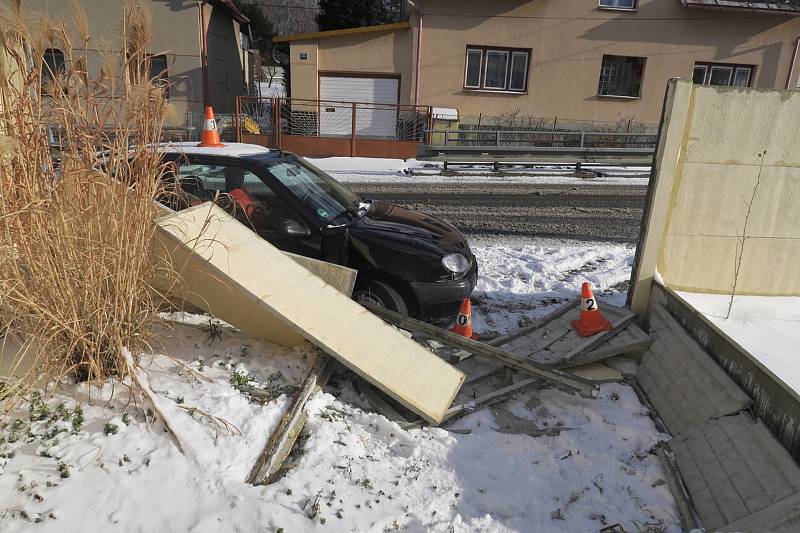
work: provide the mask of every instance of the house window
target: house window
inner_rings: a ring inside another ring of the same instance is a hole
[[[646,59],[642,57],[636,57],[605,55],[603,57],[598,89],[598,95],[603,96],[630,97],[636,98],[640,97],[645,63]]]
[[[42,86],[63,74],[66,70],[65,58],[62,51],[58,49],[45,49],[43,56],[43,62],[41,78]]]
[[[602,8],[630,9],[635,9],[637,6],[637,0],[599,0],[598,6]]]
[[[161,87],[164,91],[167,98],[169,94],[169,83],[167,59],[166,55],[160,54],[158,55],[151,55],[147,57],[147,61],[148,75],[149,79],[153,81],[154,85]]]
[[[465,89],[517,92],[523,93],[527,91],[530,54],[530,49],[518,49],[468,46],[466,53],[464,84]]]
[[[465,80],[464,86],[467,88],[480,88],[481,85],[480,80],[481,67],[483,55],[483,50],[477,49],[468,49],[467,54]]]
[[[720,64],[718,63],[696,63],[693,72],[693,80],[694,84],[725,86],[745,87],[749,87],[751,83],[754,67],[750,65]]]

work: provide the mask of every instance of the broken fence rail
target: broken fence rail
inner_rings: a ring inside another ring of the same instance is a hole
[[[499,362],[508,367],[557,384],[567,389],[577,392],[582,396],[588,398],[596,398],[599,390],[598,385],[574,375],[530,361],[523,360],[497,347],[467,338],[432,325],[386,309],[367,304],[362,304],[369,310],[391,324],[403,329],[420,333],[430,338],[485,358]]]

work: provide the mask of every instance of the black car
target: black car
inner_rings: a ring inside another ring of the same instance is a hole
[[[215,201],[275,246],[282,250],[350,267],[359,271],[354,296],[357,301],[376,304],[398,312],[429,318],[437,318],[455,312],[461,299],[470,295],[477,282],[477,263],[463,235],[449,224],[425,214],[388,203],[362,198],[301,157],[282,151],[272,151],[255,145],[229,144],[222,148],[197,148],[194,144],[180,143],[168,146],[166,158],[176,164],[175,176],[182,193],[172,196],[171,207],[180,209],[206,201]]]

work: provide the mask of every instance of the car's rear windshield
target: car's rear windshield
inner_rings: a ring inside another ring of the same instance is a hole
[[[298,159],[292,158],[272,161],[266,163],[266,169],[271,175],[285,186],[307,207],[318,217],[326,223],[331,223],[335,219],[353,212],[353,209],[357,209],[360,198],[335,180],[320,170]]]

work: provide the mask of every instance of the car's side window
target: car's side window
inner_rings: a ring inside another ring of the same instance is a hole
[[[284,220],[298,218],[272,188],[255,174],[244,168],[235,165],[186,163],[179,165],[178,178],[184,192],[195,196],[201,201],[214,201],[241,221],[259,232],[275,232],[280,230]]]

